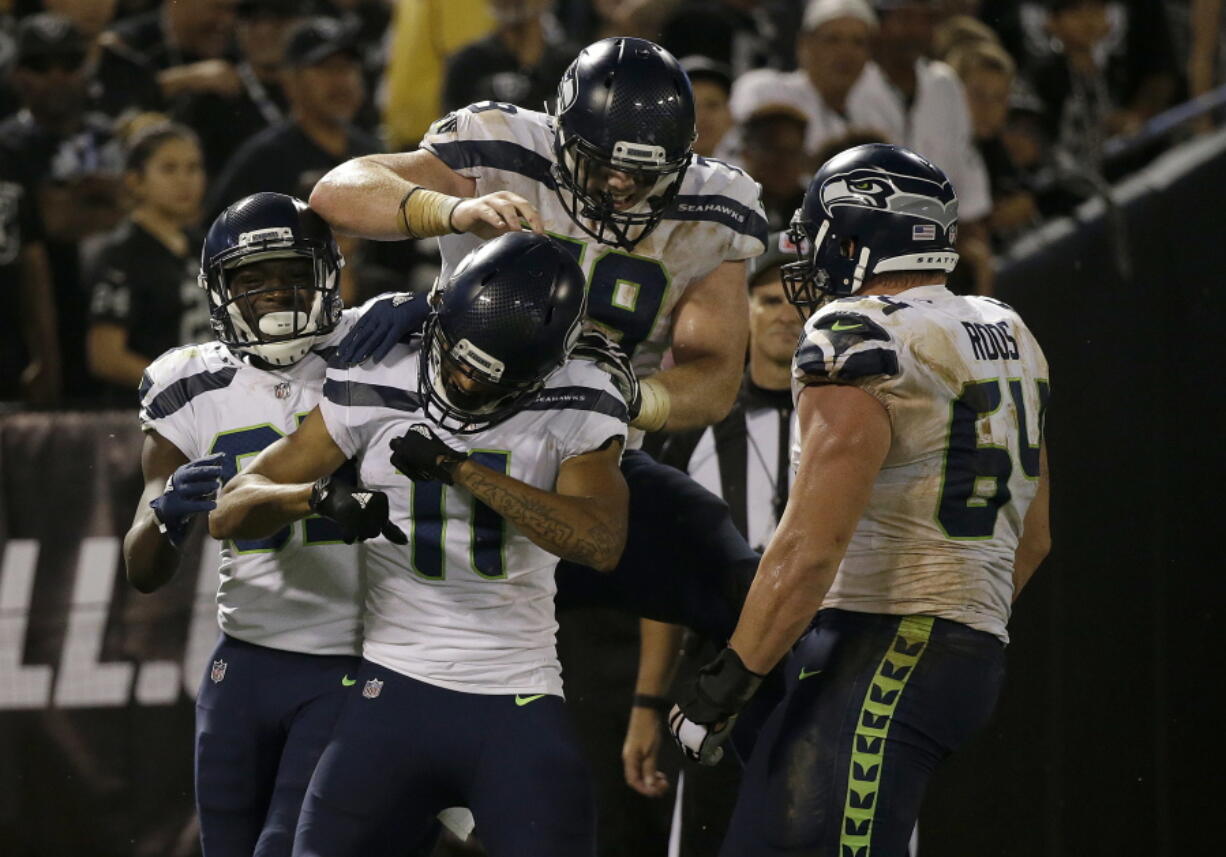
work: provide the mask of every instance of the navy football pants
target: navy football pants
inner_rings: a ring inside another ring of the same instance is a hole
[[[736,529],[725,502],[676,468],[661,464],[640,450],[626,450],[621,469],[629,487],[629,522],[627,544],[620,561],[612,572],[604,573],[564,560],[558,565],[556,607],[560,610],[576,607],[607,607],[654,620],[687,626],[721,644],[730,637],[760,559]]]
[[[357,657],[316,655],[288,652],[251,644],[223,635],[206,668],[196,704],[195,785],[204,857],[288,857],[304,792],[345,700],[342,680],[347,673],[352,677],[360,662]]]
[[[472,810],[482,842],[491,857],[595,857],[595,810],[589,771],[572,731],[563,700],[555,696],[482,695],[458,692],[421,682],[364,660],[332,738],[320,761],[301,812],[293,857],[403,857],[405,844],[420,841],[441,808],[464,805]]]
[[[904,857],[928,780],[937,764],[983,727],[995,705],[1004,676],[1004,646],[996,637],[953,622],[921,616],[890,616],[825,609],[784,662],[787,691],[768,719],[745,769],[740,794],[722,850],[722,857]]]

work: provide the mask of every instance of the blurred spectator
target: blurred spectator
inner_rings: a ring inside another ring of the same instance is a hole
[[[164,0],[160,8],[122,20],[101,36],[99,42],[103,50],[98,69],[98,77],[109,100],[101,108],[113,116],[129,106],[144,109],[160,109],[189,94],[208,92],[234,98],[241,90],[241,82],[233,64],[227,59],[232,47],[238,0]]]
[[[205,208],[209,221],[235,201],[258,191],[272,191],[306,198],[320,176],[350,158],[382,151],[380,142],[351,123],[364,101],[364,87],[354,30],[331,18],[315,18],[300,22],[289,34],[285,47],[284,87],[289,103],[289,118],[268,128],[243,143],[210,187]],[[357,303],[361,291],[354,262],[360,255],[362,243],[354,239],[342,241],[348,265],[341,272],[341,295],[347,305]],[[389,243],[385,252],[399,268],[414,258],[411,245],[404,242]]]
[[[62,382],[55,302],[47,253],[35,207],[21,176],[7,158],[0,157],[0,293],[6,306],[18,310],[0,315],[0,400],[24,399],[29,402],[46,403],[55,401],[60,395]]]
[[[1107,32],[1094,49],[1095,61],[1105,73],[1114,105],[1132,116],[1121,113],[1115,117],[1119,131],[1125,132],[1172,104],[1180,88],[1180,69],[1177,62],[1166,0],[1112,0],[1103,3]],[[985,12],[985,19],[997,32],[1006,48],[1018,62],[1023,74],[1029,76],[1030,70],[1046,62],[1061,49],[1060,39],[1050,29],[1051,6],[1043,0],[997,0]]]
[[[997,43],[976,41],[964,44],[949,56],[949,62],[961,79],[965,88],[976,146],[987,168],[993,207],[988,223],[997,244],[1036,222],[1038,214],[1035,198],[1028,188],[1024,174],[1013,161],[1002,137],[1008,116],[1010,97],[1014,85],[1015,65],[1011,57]]]
[[[112,21],[118,8],[118,0],[42,0],[42,7],[48,12],[60,15],[70,20],[91,46]]]
[[[233,202],[257,191],[271,191],[294,195],[303,187],[310,187],[328,170],[348,159],[382,150],[378,140],[356,128],[351,122],[365,96],[353,31],[331,18],[315,18],[300,23],[289,34],[285,49],[284,87],[290,106],[288,119],[262,131],[239,148],[210,188],[205,212],[210,220]]]
[[[1109,41],[1114,31],[1110,7],[1102,0],[1048,0],[1046,27],[1051,37],[1051,53],[1034,63],[1026,75],[1046,108],[1045,123],[1062,168],[1097,175],[1103,172],[1102,144],[1110,135],[1135,133],[1143,122],[1170,100],[1162,74],[1150,75],[1132,99],[1129,94],[1129,80],[1137,74],[1122,57],[1112,57]]]
[[[730,108],[730,98],[732,83],[732,72],[727,66],[700,55],[691,55],[678,60],[690,79],[694,96],[697,134],[693,149],[698,156],[713,157],[733,124]]]
[[[959,198],[959,225],[958,248],[962,260],[951,281],[951,291],[991,294],[993,273],[986,219],[992,210],[989,183],[983,162],[975,147],[964,89],[955,72],[945,63],[927,58],[932,48],[936,11],[932,0],[877,0],[879,25],[873,48],[874,61],[867,65],[848,98],[848,110],[858,126],[880,131],[890,142],[905,145],[931,160],[947,174]]]
[[[444,80],[442,110],[449,111],[481,101],[504,102],[536,110],[554,97],[560,78],[577,55],[579,47],[567,41],[556,22],[548,13],[552,0],[488,0],[489,10],[497,25],[493,33],[460,49],[448,60]]]
[[[146,366],[169,348],[210,338],[208,307],[197,281],[202,235],[196,230],[205,183],[201,148],[193,132],[184,126],[165,122],[140,130],[129,143],[123,181],[134,206],[130,216],[106,239],[84,283],[92,290],[87,348],[88,364],[92,376],[111,385],[105,390],[116,404],[136,406],[136,391]]]
[[[0,124],[0,160],[23,187],[23,195],[32,203],[43,226],[57,306],[65,309],[85,304],[80,289],[78,241],[114,227],[122,215],[119,190],[121,155],[107,118],[86,111],[88,82],[87,43],[79,31],[65,18],[48,12],[25,17],[18,26],[16,56],[12,79],[23,109]],[[85,320],[80,312],[61,311],[57,316],[65,391],[72,396],[86,390],[83,343]]]
[[[755,0],[682,0],[678,3],[656,1],[657,13],[672,5],[677,7],[663,17],[657,41],[676,56],[704,55],[731,67],[735,76],[756,68],[790,68],[793,64],[789,61],[793,48],[789,39],[781,39],[779,22],[772,6],[783,6]]]
[[[1190,36],[1187,64],[1187,73],[1189,95],[1196,98],[1225,81],[1223,71],[1226,67],[1226,18],[1222,13],[1222,0],[1191,0],[1189,28]],[[1212,118],[1206,117],[1197,124],[1198,131],[1208,131],[1212,126]]]
[[[808,179],[811,175],[805,153],[806,118],[793,109],[782,107],[766,107],[751,115],[741,126],[740,164],[761,184],[761,198],[770,229],[776,231],[786,229],[795,211],[802,203]]]
[[[973,43],[990,43],[999,44],[999,39],[991,28],[979,20],[966,15],[955,15],[945,19],[936,28],[933,35],[932,52],[933,58],[947,61],[950,54],[955,50]]]
[[[796,43],[800,69],[785,74],[772,70],[749,71],[735,81],[732,92],[731,107],[734,120],[741,122],[760,109],[776,105],[786,105],[807,117],[806,150],[812,155],[825,141],[846,134],[849,126],[848,99],[869,58],[870,37],[877,27],[876,16],[865,0],[810,0],[805,9],[801,33]]]
[[[442,115],[441,102],[444,67],[447,58],[458,49],[490,33],[495,26],[486,0],[397,0],[388,62],[385,74],[384,122],[388,144],[392,150],[415,149],[430,124]]]
[[[211,91],[187,95],[184,103],[175,110],[175,118],[195,130],[202,143],[207,174],[215,177],[239,145],[267,127],[285,119],[288,105],[280,82],[286,38],[291,29],[302,20],[304,4],[299,0],[241,0],[238,6],[236,31],[239,59],[234,67],[240,87],[234,96]]]

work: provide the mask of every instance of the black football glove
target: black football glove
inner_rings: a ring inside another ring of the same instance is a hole
[[[757,689],[764,677],[748,670],[734,650],[726,647],[718,657],[702,668],[696,677],[684,686],[680,695],[681,701],[673,707],[669,717],[669,730],[686,757],[705,765],[715,765],[723,756],[723,745],[731,735],[732,726],[741,709]]]
[[[430,310],[429,304],[424,298],[411,293],[392,293],[371,300],[361,316],[340,343],[337,353],[337,359],[346,364],[357,364],[369,359],[379,363],[398,342],[406,341],[413,335],[421,332]]]
[[[313,511],[338,523],[341,529],[343,541],[348,544],[373,538],[381,534],[390,541],[399,545],[407,544],[407,537],[389,518],[389,504],[385,492],[356,490],[348,485],[331,477],[325,477],[318,480],[313,486],[309,503]]]
[[[584,330],[571,353],[572,358],[590,360],[610,375],[615,385],[625,401],[628,409],[629,422],[633,422],[640,412],[642,402],[639,381],[628,357],[619,345],[597,328]]]
[[[393,452],[390,458],[393,467],[415,481],[437,481],[453,486],[455,468],[468,458],[467,454],[455,450],[442,441],[426,423],[415,423],[403,436],[393,439],[390,443]]]

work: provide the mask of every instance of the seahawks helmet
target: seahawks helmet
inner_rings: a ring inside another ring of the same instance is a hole
[[[271,365],[290,365],[304,357],[317,337],[336,328],[342,308],[338,284],[343,258],[327,224],[300,199],[278,193],[265,192],[251,195],[231,205],[217,217],[209,229],[203,246],[199,280],[208,297],[211,323],[217,338],[231,349],[254,356]],[[244,266],[273,259],[307,259],[313,273],[301,282],[274,281],[271,285],[234,292],[232,285]]]
[[[617,36],[586,46],[564,74],[558,89],[553,173],[558,197],[578,227],[599,242],[630,249],[654,229],[676,197],[689,164],[696,133],[694,101],[688,77],[672,54],[648,40]],[[606,180],[610,171],[628,174],[634,181],[623,188],[610,190]]]
[[[938,167],[905,147],[882,144],[867,144],[848,149],[827,161],[812,178],[800,209],[795,212],[788,235],[799,261],[783,266],[783,284],[789,300],[805,315],[830,298],[856,294],[872,276],[886,272],[929,270],[951,272],[957,263],[957,197],[950,182]]]
[[[419,361],[418,394],[428,416],[453,433],[474,433],[498,424],[524,409],[544,385],[545,378],[565,362],[579,335],[585,306],[584,277],[574,257],[552,238],[531,233],[509,233],[485,243],[464,258],[448,281],[436,283],[429,299],[433,308],[423,330],[423,353]]]

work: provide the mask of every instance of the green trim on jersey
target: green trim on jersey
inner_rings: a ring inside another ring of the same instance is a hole
[[[930,637],[934,620],[931,616],[905,616],[900,621],[893,644],[883,657],[871,682],[862,706],[853,740],[844,813],[841,825],[839,853],[869,857],[873,823],[878,803],[878,792],[889,730],[902,693],[920,658]]]

